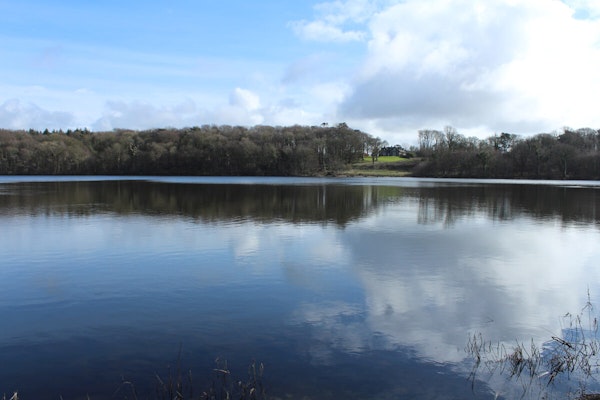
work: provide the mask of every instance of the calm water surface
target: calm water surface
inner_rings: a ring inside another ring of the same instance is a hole
[[[315,399],[476,399],[512,398],[521,384],[496,376],[481,377],[473,386],[468,379],[473,363],[464,350],[470,334],[480,333],[493,342],[544,342],[565,332],[564,313],[578,313],[588,300],[600,305],[600,187],[593,182],[551,183],[413,180],[403,179],[165,178],[3,178],[0,184],[0,394],[18,390],[22,399],[124,398],[123,380],[134,381],[139,398],[153,398],[156,374],[166,374],[170,365],[192,370],[197,389],[209,385],[215,358],[226,359],[233,375],[244,379],[252,359],[264,363],[267,392],[272,398]]]

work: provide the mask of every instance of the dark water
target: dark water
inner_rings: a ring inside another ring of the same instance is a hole
[[[157,374],[164,376],[179,365],[194,372],[194,386],[199,390],[210,384],[215,358],[226,359],[233,375],[243,379],[253,359],[265,364],[264,380],[269,397],[301,399],[415,399],[512,398],[521,384],[494,376],[472,383],[467,379],[473,364],[464,350],[470,334],[480,333],[493,342],[543,342],[564,332],[564,313],[578,313],[589,298],[595,304],[600,296],[600,188],[593,183],[555,184],[394,179],[155,178],[151,179],[3,178],[0,184],[0,394],[18,390],[22,399],[98,399],[125,398],[124,380],[134,382],[139,398],[153,398]]]

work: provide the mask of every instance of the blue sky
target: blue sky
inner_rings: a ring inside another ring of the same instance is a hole
[[[593,0],[435,0],[241,1],[227,0],[179,1],[104,1],[100,2],[0,0],[0,127],[16,129],[63,129],[83,127],[98,131],[125,128],[181,127],[208,124],[255,125],[313,125],[344,122],[394,143],[414,144],[418,129],[440,129],[450,124],[467,136],[485,137],[503,131],[525,135],[560,130],[563,126],[600,128],[597,95],[600,91],[600,2]]]

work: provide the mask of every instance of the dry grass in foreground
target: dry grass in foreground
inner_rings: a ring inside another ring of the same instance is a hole
[[[561,337],[553,336],[541,346],[537,346],[532,340],[529,346],[518,342],[508,350],[504,344],[493,344],[489,341],[485,341],[481,334],[474,334],[470,336],[465,351],[475,361],[470,377],[473,385],[477,375],[482,368],[491,373],[507,374],[508,378],[520,382],[523,389],[523,398],[532,387],[540,387],[543,394],[551,391],[558,380],[573,380],[579,388],[576,393],[572,393],[573,398],[580,400],[600,400],[600,393],[588,392],[589,382],[596,382],[600,371],[600,340],[598,336],[598,319],[592,315],[593,307],[588,296],[588,301],[579,314],[575,315],[569,314],[564,315],[568,322]]]
[[[166,376],[161,377],[156,373],[156,389],[154,398],[160,400],[190,400],[194,399],[201,400],[262,400],[266,399],[265,389],[262,380],[265,365],[252,362],[248,368],[248,379],[242,380],[233,378],[225,360],[216,359],[212,373],[211,382],[208,388],[200,390],[194,387],[191,370],[183,371],[180,367],[180,361],[174,371],[169,368]],[[133,382],[123,381],[111,397],[115,399],[121,398],[126,399],[141,400]],[[14,392],[10,398],[5,393],[0,400],[20,400],[18,392]],[[91,398],[86,395],[87,400]]]

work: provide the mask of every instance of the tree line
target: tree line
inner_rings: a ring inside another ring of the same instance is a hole
[[[503,133],[494,135],[484,140],[459,134],[455,128],[447,126],[442,130],[418,130],[418,147],[413,150],[425,160],[417,165],[413,171],[413,176],[437,177],[496,178],[551,179],[584,179],[595,180],[600,179],[600,131],[589,128],[573,129],[565,127],[561,133],[542,133],[529,137],[523,138],[513,134]]]
[[[542,133],[525,138],[509,133],[496,134],[485,139],[466,137],[449,125],[442,130],[418,130],[418,145],[407,151],[398,146],[388,146],[385,141],[342,123],[337,125],[305,126],[296,125],[284,127],[258,126],[253,127],[204,125],[199,127],[177,129],[173,128],[138,131],[120,129],[107,132],[91,132],[86,129],[61,131],[11,130],[0,129],[0,175],[129,175],[308,176],[335,174],[368,155],[375,161],[379,155],[419,156],[421,160],[412,170],[412,176],[436,177],[552,179],[600,179],[600,131],[589,128],[574,129],[566,128],[561,133]]]
[[[307,176],[332,174],[348,165],[361,160],[365,153],[377,152],[383,141],[379,139],[341,123],[335,126],[293,126],[283,127],[261,126],[250,127],[205,125],[200,127],[177,129],[157,129],[140,131],[120,130],[93,133],[85,129],[62,131],[28,131],[0,130],[0,174],[93,175],[236,175]]]

